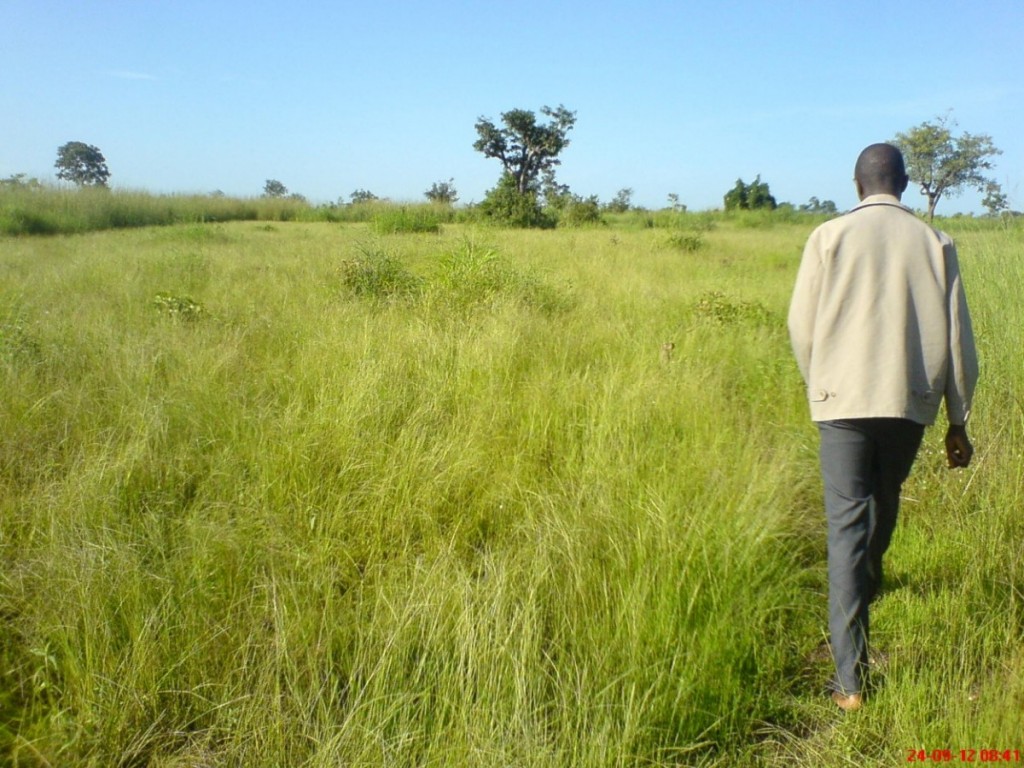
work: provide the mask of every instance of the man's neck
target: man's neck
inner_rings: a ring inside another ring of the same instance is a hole
[[[901,200],[901,193],[891,189],[874,189],[870,190],[864,190],[859,199],[863,201],[866,198],[878,195],[887,195],[896,198],[898,201]]]

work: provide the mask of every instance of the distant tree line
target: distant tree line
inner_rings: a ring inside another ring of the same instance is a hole
[[[502,171],[496,184],[477,207],[482,218],[505,225],[530,227],[599,222],[603,213],[621,214],[632,210],[633,188],[623,187],[603,206],[595,195],[584,197],[573,192],[555,177],[561,154],[570,144],[569,133],[576,125],[576,113],[562,106],[540,108],[539,115],[527,109],[513,109],[502,113],[498,122],[481,116],[474,125],[478,136],[472,148],[500,162]],[[932,219],[940,199],[973,188],[985,194],[982,203],[991,216],[1009,210],[1009,201],[998,183],[985,173],[993,168],[992,158],[1001,153],[988,135],[954,134],[955,122],[947,113],[896,135],[892,142],[902,150],[910,178],[927,200],[927,215]],[[59,147],[55,164],[57,178],[84,187],[106,189],[111,174],[100,148],[80,141],[70,141]],[[759,174],[748,184],[741,177],[722,198],[725,211],[788,209],[810,214],[831,215],[837,213],[835,202],[814,197],[797,208],[787,203],[779,204]],[[459,198],[453,178],[433,183],[423,194],[430,203],[453,207]],[[278,179],[266,179],[262,197],[306,203],[304,196],[292,192]],[[38,180],[16,174],[0,181],[0,187],[40,186]],[[358,188],[349,195],[350,206],[379,200],[370,190]],[[675,192],[667,197],[671,211],[683,213],[686,209]]]

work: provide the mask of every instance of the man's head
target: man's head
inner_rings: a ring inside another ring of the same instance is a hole
[[[877,143],[869,146],[862,151],[855,166],[855,181],[858,195],[861,200],[868,196],[876,194],[888,194],[900,198],[909,181],[902,154],[897,147],[884,143]]]

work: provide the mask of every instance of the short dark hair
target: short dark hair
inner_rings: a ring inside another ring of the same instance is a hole
[[[887,143],[876,143],[865,148],[858,157],[855,169],[855,178],[865,190],[880,190],[900,192],[905,188],[906,174],[904,158],[898,147]]]

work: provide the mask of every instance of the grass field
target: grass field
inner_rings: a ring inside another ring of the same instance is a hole
[[[761,218],[717,219],[682,239],[663,229],[620,225],[578,230],[514,231],[445,224],[434,234],[387,235],[367,224],[245,221],[0,239],[0,756],[10,766],[765,766],[888,766],[907,763],[911,750],[976,750],[1024,751],[1024,395],[1021,226],[961,219],[942,225],[957,238],[982,361],[982,380],[971,427],[978,454],[968,471],[945,470],[939,423],[931,430],[910,480],[888,567],[894,583],[871,616],[878,689],[864,711],[841,717],[820,693],[830,668],[821,651],[826,623],[825,543],[814,432],[786,335],[785,314],[802,244],[813,225]]]

